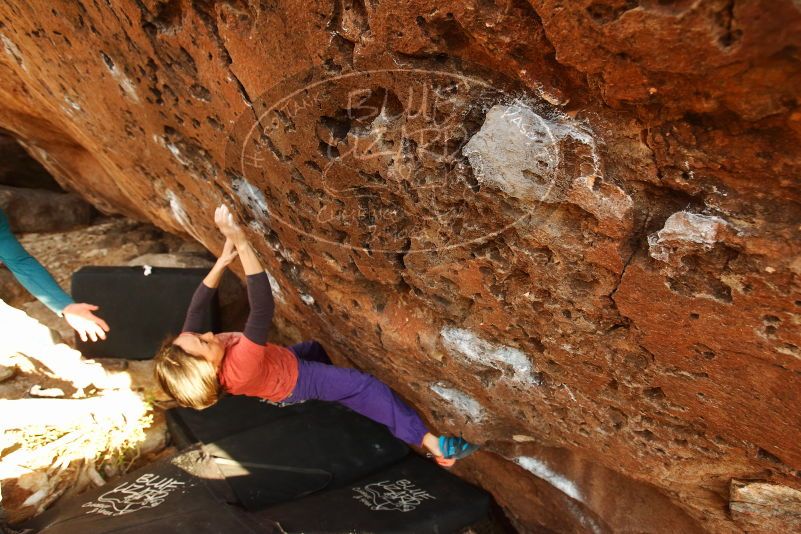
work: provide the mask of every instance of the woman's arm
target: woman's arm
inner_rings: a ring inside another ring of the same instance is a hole
[[[216,289],[218,286],[225,271],[230,264],[237,257],[238,253],[234,242],[230,239],[226,239],[223,250],[212,268],[204,279],[202,283],[205,287],[212,289]]]
[[[270,326],[274,312],[274,302],[269,282],[266,273],[262,270],[260,273],[247,276],[247,286],[250,311],[243,332],[244,336],[257,344],[262,345],[266,344],[268,330]]]
[[[187,311],[186,318],[181,332],[198,332],[203,323],[204,312],[210,304],[226,268],[234,259],[237,255],[237,250],[231,240],[226,240],[222,253],[214,265],[194,293]]]
[[[215,212],[215,222],[225,236],[234,243],[237,250],[247,278],[247,286],[250,311],[243,333],[252,342],[262,345],[267,342],[267,334],[274,312],[274,301],[268,279],[263,267],[255,252],[247,240],[243,231],[234,221],[227,207],[221,205]]]

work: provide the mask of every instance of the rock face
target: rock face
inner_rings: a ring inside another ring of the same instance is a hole
[[[80,1],[64,4],[8,2],[0,6],[0,121],[59,181],[106,212],[120,212],[190,236],[216,251],[223,245],[211,222],[212,207],[225,201],[243,222],[277,285],[278,325],[287,338],[318,337],[340,362],[347,360],[387,381],[419,409],[437,431],[461,432],[485,448],[459,472],[493,491],[515,525],[526,531],[549,525],[556,530],[729,531],[751,528],[754,516],[769,508],[772,524],[794,529],[801,462],[801,282],[800,138],[801,12],[794,1],[521,0],[424,2],[188,0],[123,0],[114,4]],[[731,480],[759,481],[767,487],[746,510]]]
[[[74,194],[60,193],[43,190],[0,186],[0,207],[8,219],[10,227],[14,233],[29,232],[50,232],[65,231],[90,224],[95,210]]]
[[[741,481],[732,481],[731,490],[731,502],[730,509],[735,521],[749,532],[779,532],[791,527],[793,531],[801,530],[801,492],[787,487],[758,482],[754,483],[749,483]]]

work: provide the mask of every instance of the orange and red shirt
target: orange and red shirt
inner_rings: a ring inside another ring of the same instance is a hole
[[[274,313],[274,303],[268,277],[265,272],[246,276],[250,312],[243,332],[227,332],[214,335],[225,345],[225,351],[218,373],[218,379],[224,390],[232,394],[259,397],[279,403],[291,394],[296,384],[298,376],[298,365],[297,358],[291,350],[283,346],[267,343],[267,333]],[[195,293],[188,308],[182,332],[198,332],[202,327],[203,310],[212,303],[216,290],[201,283]]]
[[[286,347],[270,343],[257,344],[241,333],[230,332],[216,335],[217,339],[223,342],[226,350],[218,372],[218,378],[223,389],[232,394],[258,397],[277,402],[284,400],[292,393],[298,378],[298,361],[293,352]]]

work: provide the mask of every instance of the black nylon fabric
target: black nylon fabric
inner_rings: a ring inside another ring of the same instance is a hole
[[[66,534],[89,533],[95,534],[128,533],[169,534],[214,534],[270,532],[269,521],[257,529],[253,528],[241,510],[225,502],[223,481],[214,463],[199,451],[193,450],[143,468],[105,486],[62,502],[21,526],[23,532],[47,534]]]
[[[490,518],[490,497],[486,492],[452,475],[429,460],[412,455],[408,459],[380,472],[337,489],[270,507],[255,514],[270,524],[277,523],[288,534],[300,533],[337,534],[345,532],[402,533],[416,534],[457,532]]]
[[[391,435],[386,427],[335,403],[315,403],[309,402],[275,410],[297,409],[297,413],[211,443],[204,448],[210,455],[223,459],[219,466],[240,502],[249,510],[258,510],[268,505],[293,499],[325,489],[336,488],[385,468],[405,458],[409,451],[408,446]]]
[[[96,313],[108,323],[111,329],[105,341],[83,342],[77,339],[77,347],[85,357],[111,357],[138,360],[151,359],[163,340],[169,335],[177,335],[181,330],[187,309],[195,290],[207,273],[207,269],[167,268],[153,267],[146,276],[144,267],[83,267],[72,275],[72,296],[76,302],[87,302],[101,307]],[[202,331],[218,331],[219,317],[216,295],[211,305],[205,312],[200,325]]]

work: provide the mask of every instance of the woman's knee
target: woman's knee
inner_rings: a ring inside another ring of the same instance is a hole
[[[330,363],[330,360],[321,344],[315,340],[307,340],[291,346],[290,349],[302,360],[324,363]]]
[[[326,363],[330,363],[331,361],[324,347],[316,340],[311,340],[311,345],[310,349],[317,357],[318,361]]]

